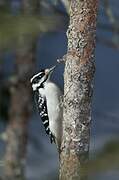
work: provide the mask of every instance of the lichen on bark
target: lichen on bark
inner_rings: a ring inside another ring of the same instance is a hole
[[[69,27],[67,31],[68,44],[68,48],[66,58],[65,70],[64,75],[64,92],[63,125],[63,135],[61,148],[60,161],[60,180],[77,180],[85,178],[84,174],[82,175],[80,170],[83,165],[88,161],[89,149],[90,134],[91,112],[91,102],[93,86],[93,80],[95,68],[94,61],[95,38],[96,30],[96,23],[98,0],[71,0],[70,9],[70,22]]]

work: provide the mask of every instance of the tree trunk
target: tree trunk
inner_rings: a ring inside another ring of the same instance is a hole
[[[64,78],[64,94],[63,125],[63,133],[61,149],[60,160],[60,180],[76,180],[85,179],[85,174],[82,173],[81,169],[85,164],[88,160],[89,152],[90,130],[91,116],[91,107],[92,87],[95,67],[94,64],[95,35],[96,31],[96,20],[97,14],[98,0],[71,0],[70,9],[70,22],[69,27],[67,32],[68,42],[68,51],[66,56],[66,60]]]
[[[33,44],[29,47],[27,44],[27,49],[18,49],[20,50],[16,52],[16,59],[15,68],[16,72],[14,77],[13,77],[11,86],[10,90],[11,94],[11,102],[9,116],[9,124],[6,131],[7,135],[7,140],[5,158],[5,180],[23,180],[24,178],[24,167],[26,151],[27,135],[27,131],[28,121],[31,115],[31,105],[32,107],[31,90],[29,80],[32,74],[34,69],[35,59],[35,49],[32,48]]]
[[[32,111],[31,107],[32,105],[31,90],[30,83],[30,79],[33,73],[35,66],[36,43],[37,43],[35,38],[33,39],[32,37],[20,36],[19,38],[19,42],[18,46],[16,50],[15,71],[15,74],[11,81],[10,94],[11,92],[11,103],[9,113],[9,122],[6,133],[7,135],[7,141],[6,146],[4,176],[5,180],[21,180],[25,179],[24,172],[25,159],[26,153],[27,135],[27,131],[28,121],[31,115]],[[22,10],[23,14],[30,14],[35,13],[32,11],[34,7],[31,7],[31,1],[29,0],[22,0]]]

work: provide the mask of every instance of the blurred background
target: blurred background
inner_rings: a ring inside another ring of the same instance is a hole
[[[63,0],[0,0],[0,177],[7,176],[14,176],[16,180],[21,176],[25,176],[27,180],[58,180],[58,155],[55,145],[50,143],[49,139],[45,133],[45,131],[35,106],[31,88],[29,81],[33,74],[44,68],[50,67],[56,63],[57,59],[62,57],[66,53],[67,47],[67,42],[66,31],[68,26],[69,20],[67,1]],[[101,0],[99,9],[97,27],[96,63],[96,70],[94,84],[94,91],[92,107],[92,118],[91,137],[89,171],[90,179],[97,180],[103,180],[107,178],[109,180],[119,180],[119,104],[119,0]],[[52,76],[52,80],[58,84],[63,91],[63,76],[64,66],[62,63],[57,69]]]

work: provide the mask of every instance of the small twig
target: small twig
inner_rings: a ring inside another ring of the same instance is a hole
[[[65,63],[67,58],[67,55],[64,55],[61,59],[57,59],[57,62],[60,63]]]
[[[60,63],[64,63],[64,59],[57,59],[57,62]]]

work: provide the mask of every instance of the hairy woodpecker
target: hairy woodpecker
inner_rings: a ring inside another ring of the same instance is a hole
[[[62,108],[60,100],[61,100],[62,93],[58,86],[54,83],[50,81],[50,76],[55,68],[57,66],[53,66],[52,68],[42,70],[37,74],[32,77],[30,81],[31,83],[34,94],[37,107],[42,121],[45,128],[46,133],[49,135],[51,143],[54,142],[55,142],[59,150],[60,147],[62,134]]]

